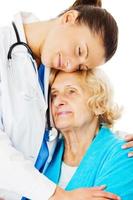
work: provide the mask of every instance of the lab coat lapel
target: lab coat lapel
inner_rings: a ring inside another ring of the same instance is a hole
[[[24,98],[28,99],[29,100],[35,98],[35,100],[38,96],[38,99],[40,102],[41,107],[46,107],[46,105],[42,91],[39,84],[38,78],[37,67],[36,63],[33,59],[30,54],[27,54],[27,50],[23,45],[19,45],[13,49],[12,55],[11,66],[15,66],[14,72],[15,70],[16,72],[16,67],[17,65],[20,71],[19,73],[21,77],[24,76],[26,77],[26,80],[24,84],[23,81],[19,81],[20,83],[22,82],[24,87],[22,88],[25,89],[21,91],[23,91]],[[21,41],[26,43],[25,33],[24,32],[23,23],[29,23],[34,21],[38,21],[37,18],[30,13],[26,13],[22,12],[17,14],[16,14],[14,18],[14,21],[18,31],[19,35]],[[17,42],[16,36],[13,27],[12,28],[12,41]],[[48,82],[47,80],[47,84],[45,81],[45,87],[47,87]],[[18,60],[15,58],[19,57],[19,59]],[[45,108],[45,112],[46,110],[48,108]]]
[[[36,142],[34,145],[34,148],[31,156],[34,155],[35,157],[33,158],[36,158],[41,145],[45,128],[45,115],[47,107],[40,85],[39,85],[37,68],[36,64],[32,57],[27,53],[27,49],[24,46],[20,45],[16,47],[15,47],[12,52],[12,57],[13,58],[8,61],[8,74],[9,80],[8,78],[10,90],[13,94],[17,94],[15,98],[19,99],[23,99],[23,103],[25,100],[25,108],[29,103],[34,105],[34,111],[36,106],[37,108],[38,106],[37,114],[38,112],[38,120],[40,120],[41,121],[37,123],[41,126],[38,130],[38,134],[35,135],[34,138]],[[17,14],[14,20],[16,26],[18,30],[21,41],[26,42],[25,36],[23,28],[23,21],[24,23],[26,22],[22,19],[20,14]],[[10,45],[11,45],[17,42],[15,32],[12,26],[11,27],[11,41]],[[48,80],[46,84],[46,81],[45,83],[45,87],[48,82]],[[35,65],[35,67],[33,67],[33,62]],[[22,121],[21,119],[18,121]],[[28,19],[28,14],[27,17]]]
[[[35,22],[39,21],[38,20],[32,13],[26,12],[21,12],[17,13],[14,17],[14,21],[19,33],[20,39],[22,41],[26,43],[25,32],[24,34],[23,24]]]

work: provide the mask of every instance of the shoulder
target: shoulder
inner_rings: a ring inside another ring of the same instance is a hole
[[[1,35],[0,39],[0,43],[3,42],[4,42],[3,39],[8,38],[10,37],[11,31],[12,30],[11,26],[3,26],[5,27],[0,27],[0,37]],[[7,41],[6,40],[6,42],[7,42]]]
[[[1,27],[0,30],[0,56],[1,60],[5,59],[5,55],[7,55],[9,48],[11,44],[12,33],[12,29],[11,26],[6,26],[8,27]],[[7,59],[7,56],[6,57]]]
[[[122,168],[125,162],[126,163],[125,166],[129,164],[132,168],[133,171],[133,158],[128,158],[128,152],[133,151],[133,148],[127,149],[122,149],[122,145],[126,142],[121,138],[114,132],[112,130],[105,127],[103,127],[100,131],[97,137],[97,140],[95,148],[97,147],[98,155],[100,155],[101,153],[100,162],[103,163],[104,161],[104,167],[112,165],[112,166],[117,167],[120,163]]]
[[[113,153],[120,152],[125,152],[127,151],[128,153],[129,149],[128,149],[125,151],[123,151],[123,149],[121,147],[125,142],[117,133],[106,127],[102,127],[100,131],[99,130],[98,139],[100,142],[101,140],[103,144],[104,143],[105,148],[109,148],[108,150],[110,153],[113,152],[111,153],[115,152]]]
[[[101,144],[103,144],[103,147],[100,148],[104,149],[103,151],[103,155],[101,160],[101,164],[99,169],[100,174],[104,174],[110,172],[112,172],[109,174],[112,174],[116,172],[120,172],[117,174],[121,175],[122,172],[123,174],[123,170],[126,171],[128,170],[128,173],[132,174],[132,178],[133,176],[133,158],[129,158],[128,156],[128,152],[133,151],[133,148],[127,149],[122,149],[122,145],[126,142],[122,139],[115,133],[109,129],[108,128],[104,128],[103,130],[103,134],[101,134],[101,139],[103,135],[103,140]]]

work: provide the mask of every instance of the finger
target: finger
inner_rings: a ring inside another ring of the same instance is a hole
[[[109,199],[114,200],[120,200],[120,197],[116,195],[109,192],[103,191],[99,191],[95,192],[93,196],[96,197],[100,197]]]
[[[127,143],[122,146],[122,149],[125,149],[133,147],[133,141],[131,141]]]
[[[128,155],[128,157],[133,157],[133,152],[129,152]]]
[[[99,189],[100,190],[104,190],[106,187],[106,185],[100,185],[102,186],[97,186],[91,189],[97,189],[95,190]]]
[[[94,200],[107,200],[107,198],[103,198],[93,197]]]
[[[128,141],[133,141],[133,134],[129,134],[131,135],[127,135],[126,134],[125,139],[128,143]]]
[[[95,197],[92,199],[97,200],[113,200],[105,197],[100,198],[96,197],[95,199]]]
[[[99,191],[103,191],[106,187],[106,185],[100,185],[102,186],[97,186],[86,189],[88,190],[88,192],[92,191],[92,192],[96,191],[94,192]]]
[[[113,200],[105,197],[93,197],[94,200]]]
[[[87,188],[88,191],[96,191],[100,190],[100,191],[104,189],[104,188],[101,187],[101,186],[97,186],[95,187]],[[86,190],[86,189],[85,188],[85,190]]]

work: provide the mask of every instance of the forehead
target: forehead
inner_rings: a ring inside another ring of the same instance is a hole
[[[71,85],[80,86],[81,84],[81,79],[79,75],[75,72],[71,73],[61,72],[59,72],[56,77],[52,85],[52,88],[59,88],[67,86],[73,86]]]

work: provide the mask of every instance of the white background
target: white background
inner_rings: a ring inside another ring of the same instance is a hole
[[[132,28],[133,20],[133,9],[131,0],[124,1],[120,0],[103,0],[103,7],[110,11],[115,18],[118,23],[119,29],[119,46],[116,55],[106,65],[102,66],[108,74],[114,87],[115,95],[115,99],[119,104],[124,106],[123,116],[117,123],[115,127],[117,129],[131,133],[133,133],[133,129],[132,125],[133,121],[132,116],[133,106],[132,108],[133,98],[132,92],[133,90],[133,50],[133,26]],[[1,0],[0,11],[0,26],[6,25],[11,22],[14,14],[20,11],[28,11],[32,12],[36,15],[42,20],[53,18],[57,15],[62,11],[70,6],[75,0]]]

